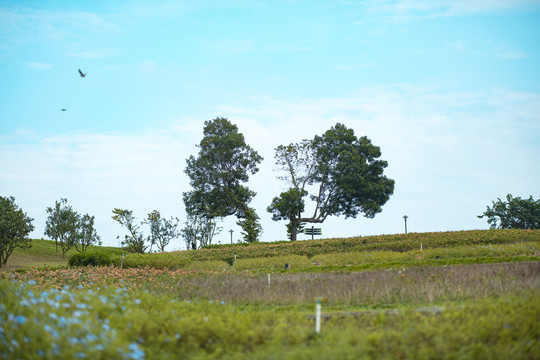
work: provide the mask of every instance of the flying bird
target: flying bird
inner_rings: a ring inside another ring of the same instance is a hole
[[[87,73],[83,73],[79,68],[78,71],[80,75],[80,76],[84,78],[85,77]]]
[[[65,112],[67,110],[64,108],[62,108],[61,111]]]

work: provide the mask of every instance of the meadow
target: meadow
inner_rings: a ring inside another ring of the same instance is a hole
[[[540,358],[540,230],[486,230],[385,236],[244,245],[213,246],[206,249],[155,254],[123,254],[120,249],[95,247],[88,252],[102,255],[103,266],[68,266],[68,258],[51,260],[48,266],[32,266],[28,255],[17,253],[9,268],[0,271],[0,357],[18,359],[308,359],[458,359],[462,358],[519,359]],[[322,301],[322,320],[320,333],[315,332],[315,302]],[[36,241],[49,260],[54,257],[54,242]]]

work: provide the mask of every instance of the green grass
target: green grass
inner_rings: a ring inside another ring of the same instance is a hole
[[[32,246],[28,249],[24,249],[16,248],[8,259],[6,266],[0,268],[0,271],[4,271],[27,268],[56,267],[67,266],[69,257],[76,252],[75,248],[69,249],[63,257],[62,254],[62,250],[59,245],[57,250],[54,240],[35,239],[31,241]],[[119,248],[98,246],[90,246],[87,251],[94,251],[96,250],[108,252],[112,254],[118,254]]]
[[[65,268],[68,259],[55,252],[53,241],[36,240],[32,249],[16,252],[7,264],[25,271],[0,271],[0,358],[177,359],[460,359],[464,358],[515,359],[540,358],[540,275],[540,231],[496,231],[488,230],[387,236],[231,246],[215,246],[208,249],[160,254],[126,254],[122,266]],[[323,317],[320,334],[314,332],[315,299],[323,297]],[[118,266],[121,249],[97,247],[91,250],[109,253]]]

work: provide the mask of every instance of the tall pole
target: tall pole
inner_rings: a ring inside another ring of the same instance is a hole
[[[405,234],[407,234],[407,220],[408,216],[406,215],[404,215],[403,218],[404,218],[405,226]]]
[[[234,230],[230,229],[232,230],[229,231],[231,235],[231,244],[233,244],[233,234]]]

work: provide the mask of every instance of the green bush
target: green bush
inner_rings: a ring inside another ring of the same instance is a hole
[[[268,270],[274,270],[285,269],[285,265],[288,264],[290,269],[296,269],[310,267],[312,263],[306,256],[296,255],[287,255],[289,256],[269,257],[257,258],[239,259],[235,262],[233,268],[240,271],[243,270],[257,270],[261,269]]]
[[[131,253],[125,253],[123,260],[121,255],[112,256],[112,262],[116,267],[131,268],[139,268],[150,267],[158,269],[182,269],[188,267],[192,260],[186,256],[181,252],[173,252],[167,253],[149,253],[145,254]]]
[[[108,253],[97,251],[92,251],[90,252],[76,253],[70,256],[69,261],[69,267],[95,266],[107,266],[113,263],[111,257]]]

